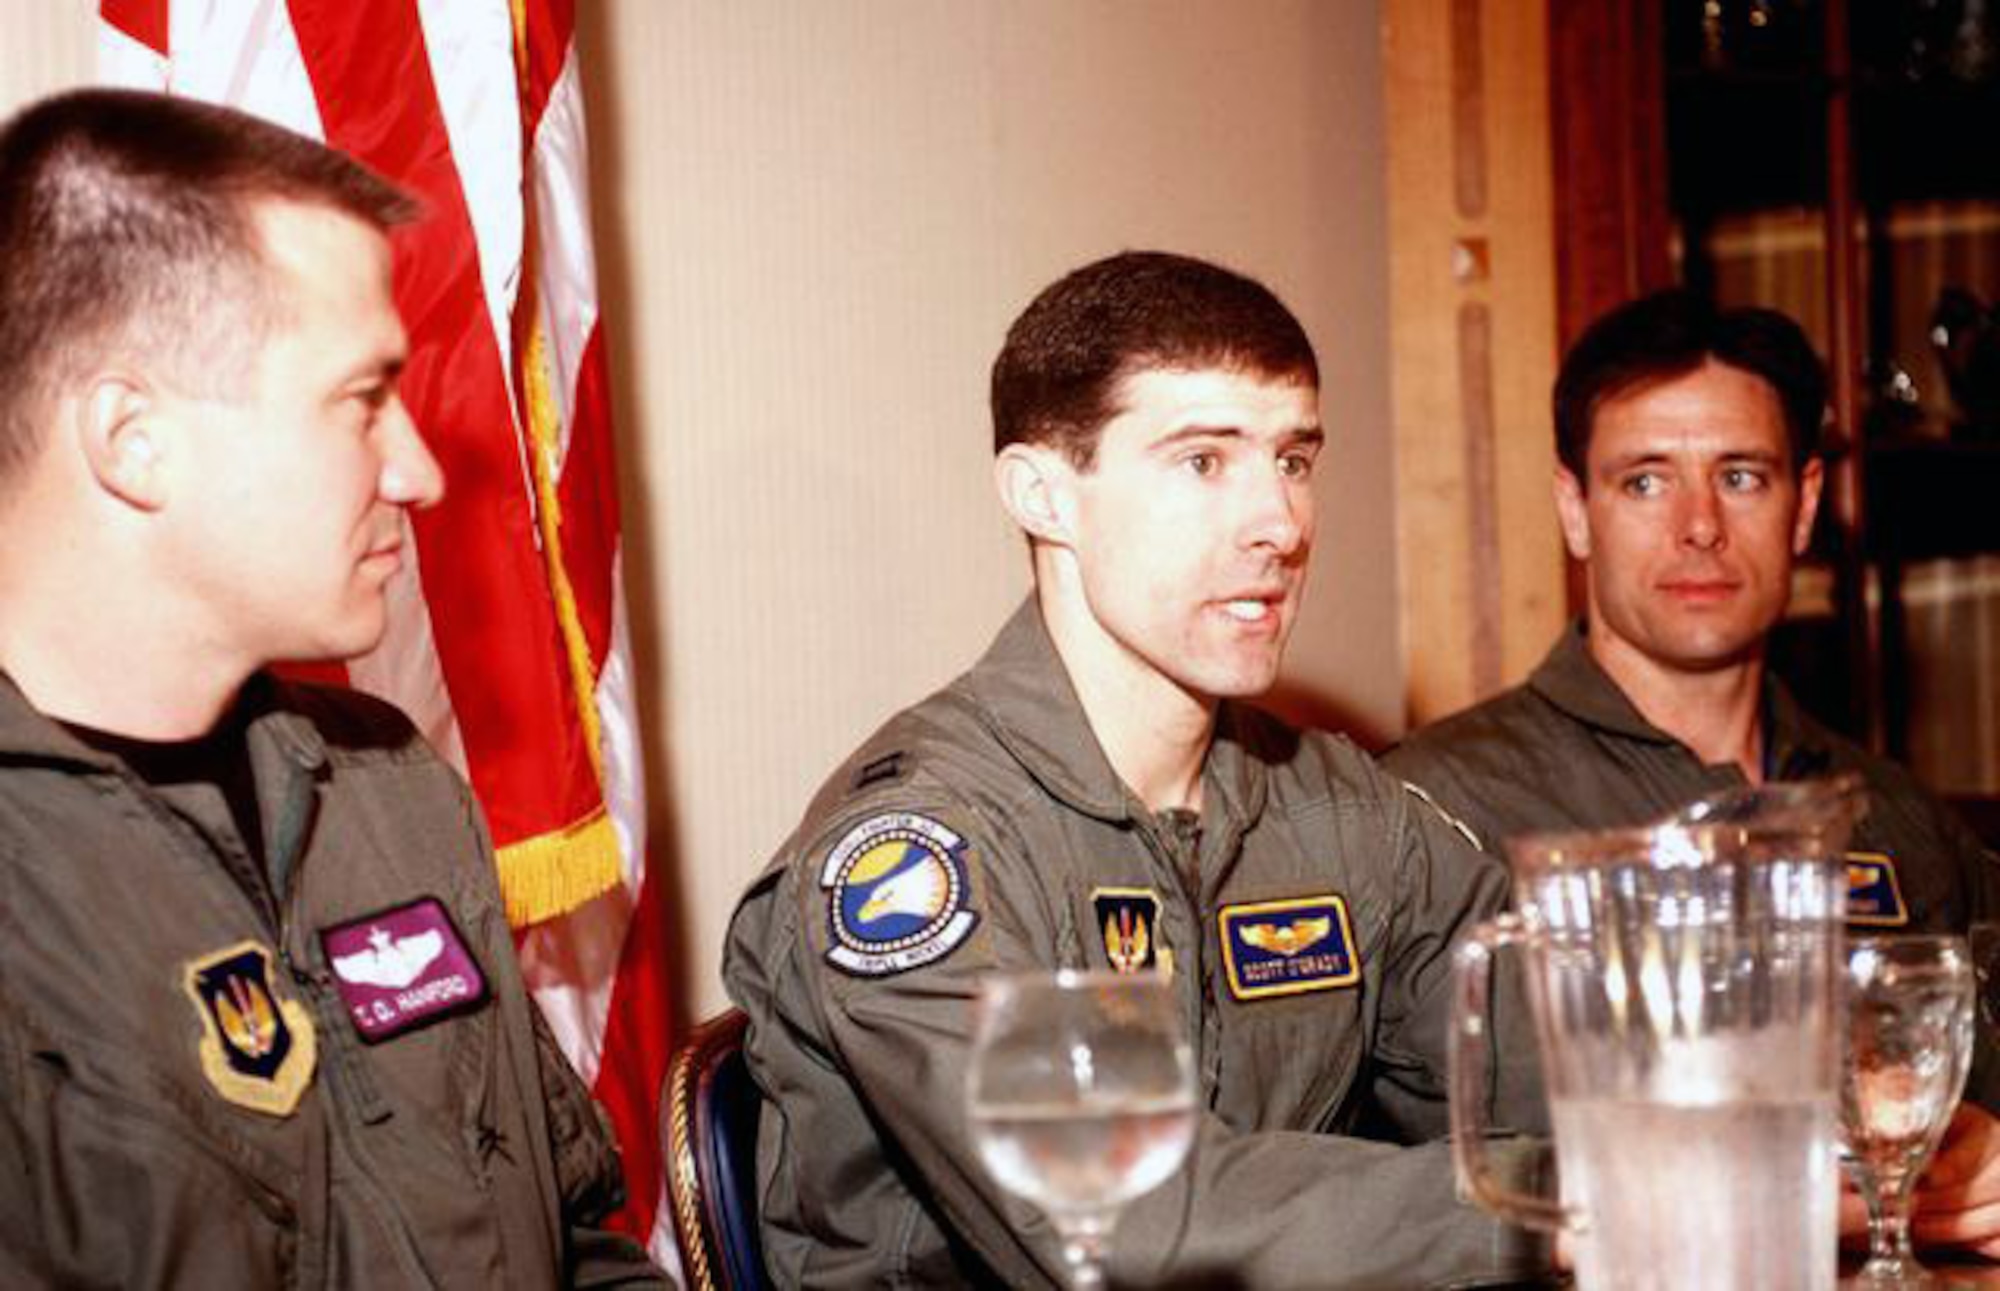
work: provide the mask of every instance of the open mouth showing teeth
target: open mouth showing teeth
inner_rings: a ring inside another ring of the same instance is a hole
[[[1232,617],[1240,621],[1249,622],[1262,621],[1271,611],[1270,603],[1260,600],[1233,600],[1224,603],[1223,609]]]

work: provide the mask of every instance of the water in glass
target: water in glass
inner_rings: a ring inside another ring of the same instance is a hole
[[[1043,1208],[1062,1239],[1074,1286],[1101,1286],[1105,1245],[1118,1213],[1130,1200],[1162,1184],[1180,1166],[1193,1140],[1196,1122],[1191,1057],[1171,983],[1157,974],[1068,973],[996,977],[982,988],[968,1078],[968,1108],[975,1142],[987,1171],[1003,1187]]]

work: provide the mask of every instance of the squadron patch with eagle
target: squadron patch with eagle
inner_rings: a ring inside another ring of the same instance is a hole
[[[825,959],[840,970],[858,977],[884,977],[934,963],[962,945],[979,920],[970,908],[964,839],[939,821],[917,813],[891,812],[869,817],[848,830],[830,850],[820,872],[820,887],[826,892],[830,937]]]
[[[1329,893],[1325,895],[1225,906],[1218,914],[1219,934],[1228,984],[1234,999],[1249,1000],[1350,986],[1360,980],[1360,969],[1345,899]]]

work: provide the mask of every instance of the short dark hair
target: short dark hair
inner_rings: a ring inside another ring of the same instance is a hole
[[[1267,287],[1247,277],[1199,259],[1163,252],[1124,252],[1076,269],[1040,293],[1012,325],[992,369],[990,390],[995,453],[1020,442],[1054,445],[1081,469],[1091,466],[1101,427],[1116,414],[1120,383],[1140,371],[1159,369],[1225,369],[1317,387],[1318,371],[1315,353],[1299,321]]]
[[[0,486],[17,477],[39,450],[44,405],[61,382],[122,351],[137,355],[194,391],[209,392],[241,378],[248,349],[260,342],[278,302],[271,300],[254,208],[261,199],[287,200],[328,206],[384,229],[414,218],[419,207],[407,195],[357,162],[319,143],[237,111],[180,98],[125,90],[87,89],[50,97],[28,107],[0,127]]]
[[[1688,374],[1712,359],[1765,381],[1777,395],[1787,429],[1794,470],[1798,469],[1817,452],[1827,395],[1827,372],[1799,324],[1778,311],[1756,307],[1720,308],[1703,295],[1680,287],[1637,298],[1607,313],[1592,323],[1566,354],[1555,384],[1553,401],[1557,454],[1562,464],[1587,488],[1586,465],[1595,416],[1607,401]]]

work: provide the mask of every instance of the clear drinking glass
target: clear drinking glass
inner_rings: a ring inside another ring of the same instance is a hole
[[[1868,1207],[1870,1254],[1854,1283],[1863,1287],[1922,1286],[1935,1284],[1911,1252],[1909,1229],[1912,1190],[1945,1131],[1964,1086],[1972,1050],[1974,976],[1965,938],[1948,935],[1900,935],[1853,939],[1845,961],[1850,1028],[1842,1098],[1842,1152]]]
[[[1107,1239],[1123,1206],[1171,1177],[1189,1151],[1196,1125],[1192,1058],[1172,984],[1162,975],[1064,971],[1056,974],[1005,975],[982,984],[968,1075],[968,1110],[975,1142],[986,1170],[1001,1186],[1042,1208],[1061,1237],[1075,1288],[1101,1287]]]

